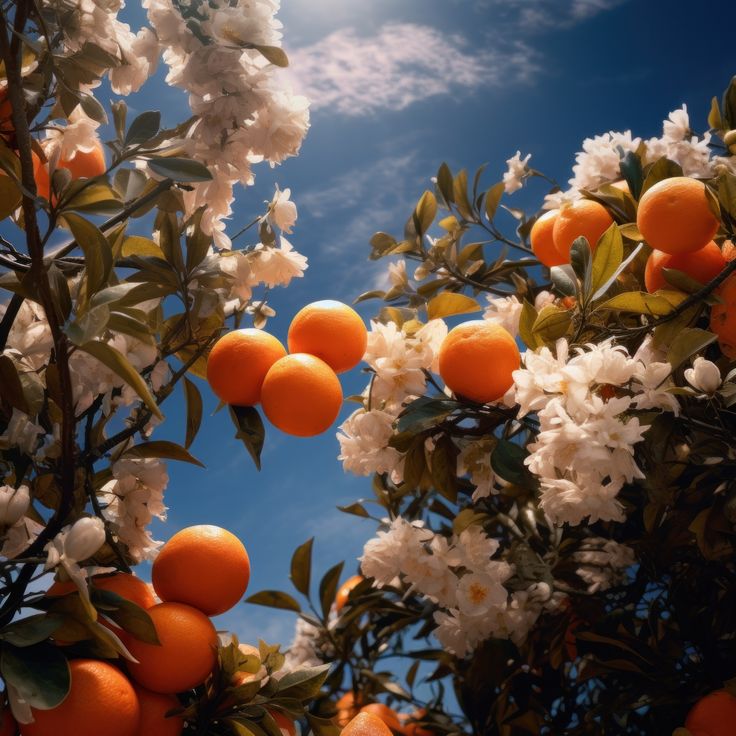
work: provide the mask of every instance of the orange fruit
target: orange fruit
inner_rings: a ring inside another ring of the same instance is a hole
[[[660,289],[672,289],[676,288],[667,282],[662,269],[675,269],[684,273],[700,283],[705,284],[717,276],[726,265],[726,261],[720,249],[715,242],[711,241],[698,251],[675,254],[671,254],[661,251],[653,250],[647,261],[645,269],[645,283],[647,291],[652,293]]]
[[[722,352],[729,358],[736,359],[736,273],[728,277],[714,292],[722,301],[722,303],[711,306],[710,330],[717,335]]]
[[[351,577],[340,586],[335,597],[335,604],[336,610],[338,614],[347,602],[352,591],[356,587],[364,580],[364,577],[360,575],[356,575]]]
[[[260,402],[263,381],[267,373],[275,362],[286,355],[286,350],[279,340],[264,331],[252,328],[231,331],[219,339],[210,352],[207,363],[207,379],[213,391],[224,403],[240,406],[252,406]]]
[[[34,723],[20,725],[20,733],[24,736],[98,736],[136,736],[140,713],[138,698],[131,683],[119,669],[104,661],[88,659],[70,660],[71,687],[67,696],[61,704],[50,710],[33,709]]]
[[[736,247],[731,240],[725,240],[722,246],[721,250],[724,257],[726,261],[730,261],[736,259]]]
[[[613,223],[613,219],[604,206],[597,202],[585,199],[580,199],[562,206],[554,223],[553,232],[554,245],[566,264],[570,259],[570,249],[574,241],[580,237],[586,237],[592,251],[595,249],[598,241],[603,234]]]
[[[242,542],[229,531],[214,525],[197,525],[183,529],[172,536],[161,549],[152,566],[152,580],[155,591],[162,601],[173,601],[186,604],[198,609],[209,616],[221,614],[236,605],[245,593],[250,579],[250,562],[248,554]]]
[[[736,722],[736,698],[724,690],[720,690],[711,693],[700,699],[689,712],[684,726],[694,734],[702,734],[702,736],[732,736]]]
[[[102,575],[94,576],[91,581],[94,588],[113,592],[144,609],[148,609],[156,603],[148,584],[133,574],[119,572],[111,575]],[[61,596],[78,591],[77,586],[72,582],[63,582],[55,581],[46,592],[47,596]]]
[[[167,713],[182,706],[174,695],[153,692],[136,685],[135,689],[140,705],[140,719],[136,736],[180,736],[184,727],[184,719],[182,715],[166,716]]]
[[[710,207],[703,182],[687,177],[672,177],[659,182],[647,190],[640,199],[637,215],[637,227],[647,242],[652,248],[672,254],[697,251],[711,241],[718,230],[719,222]]]
[[[346,726],[348,722],[358,714],[360,710],[360,705],[363,701],[363,697],[352,692],[348,692],[339,698],[335,705],[337,712],[334,720],[338,725],[342,727]]]
[[[569,259],[565,260],[555,246],[554,242],[553,233],[554,226],[560,210],[555,209],[547,212],[537,219],[532,227],[530,234],[531,247],[538,260],[546,266],[551,267],[565,264],[569,262]]]
[[[2,705],[0,708],[0,736],[15,736],[18,732],[18,725],[9,708]]]
[[[149,608],[148,613],[153,621],[161,645],[149,644],[125,635],[123,640],[131,653],[139,663],[129,662],[128,666],[132,679],[145,688],[160,693],[176,693],[190,689],[204,682],[216,663],[217,634],[211,621],[199,610],[178,602],[165,602]],[[197,585],[200,581],[193,579],[192,584]]]
[[[572,309],[576,307],[577,301],[576,297],[572,296],[564,296],[560,301],[561,305],[567,309]]]
[[[514,338],[502,327],[491,321],[473,320],[458,325],[451,330],[442,342],[439,353],[439,372],[445,383],[454,393],[480,403],[486,403],[500,399],[513,384],[512,372],[520,367],[520,354]]]
[[[326,431],[336,419],[342,405],[343,396],[340,382],[332,368],[320,358],[304,353],[295,353],[282,358],[274,363],[263,381],[261,401],[264,412],[270,422],[285,433],[302,437],[314,436]]]
[[[360,712],[346,725],[340,736],[392,736],[392,732],[386,724],[380,718],[373,714],[368,712]]]
[[[91,152],[86,152],[78,150],[71,159],[61,159],[57,168],[64,168],[71,172],[72,179],[89,178],[100,176],[105,173],[107,169],[103,144],[97,139]]]
[[[288,347],[290,353],[305,353],[313,355],[323,360],[338,374],[353,369],[361,360],[367,347],[367,332],[364,322],[358,313],[348,305],[332,300],[322,300],[310,304],[301,309],[292,320],[288,332]]]
[[[294,721],[290,718],[278,711],[268,709],[268,712],[280,728],[283,736],[296,736],[296,726]]]
[[[403,727],[396,712],[384,703],[371,703],[361,708],[360,712],[374,715],[393,731],[402,731]]]

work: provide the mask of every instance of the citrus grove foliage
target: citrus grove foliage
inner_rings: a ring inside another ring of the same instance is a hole
[[[358,407],[339,429],[340,458],[347,472],[372,477],[372,494],[342,510],[378,522],[377,534],[365,544],[359,571],[340,588],[342,563],[323,576],[316,601],[310,581],[312,540],[301,546],[292,559],[291,580],[308,605],[285,593],[264,590],[251,601],[301,612],[289,658],[303,663],[336,662],[315,712],[345,722],[363,707],[380,714],[394,732],[462,734],[667,734],[687,724],[693,733],[727,734],[734,728],[736,660],[734,482],[736,291],[736,79],[709,112],[707,133],[695,134],[685,107],[670,114],[658,139],[613,132],[585,140],[567,189],[554,185],[531,218],[514,205],[514,192],[546,178],[517,151],[501,181],[482,189],[482,168],[472,180],[443,164],[409,218],[402,237],[379,232],[372,240],[372,259],[390,258],[389,289],[361,295],[386,302],[370,326],[365,362],[369,380]],[[451,329],[445,318],[474,313],[479,316]]]
[[[201,425],[203,403],[195,379],[204,377],[207,352],[224,331],[246,319],[260,328],[273,313],[268,291],[302,275],[307,261],[287,242],[298,213],[286,188],[239,233],[226,232],[236,184],[251,185],[254,167],[263,162],[275,165],[296,154],[309,125],[308,102],[290,91],[280,68],[286,65],[275,0],[227,2],[144,0],[149,25],[135,32],[118,17],[122,1],[20,0],[0,7],[0,289],[0,614],[0,670],[5,692],[1,723],[2,733],[40,734],[254,734],[291,732],[307,701],[319,690],[326,668],[286,671],[278,646],[247,647],[228,634],[218,635],[209,617],[234,605],[245,594],[250,568],[243,544],[221,529],[194,526],[186,544],[176,541],[160,559],[156,594],[130,571],[133,565],[155,558],[161,546],[148,527],[166,515],[167,460],[199,463],[188,451]],[[124,98],[144,86],[162,59],[167,83],[185,91],[191,112],[166,128],[158,111],[129,116]],[[182,444],[154,438],[170,396],[181,396],[188,409]],[[257,461],[261,421],[254,408],[231,411],[239,435]],[[314,719],[314,731],[330,729]]]

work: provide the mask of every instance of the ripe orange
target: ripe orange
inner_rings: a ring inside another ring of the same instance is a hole
[[[0,736],[15,736],[18,732],[18,725],[9,708],[2,705],[0,708]]]
[[[559,214],[559,210],[555,209],[547,212],[535,221],[530,233],[531,246],[535,255],[540,262],[549,267],[561,265],[569,262],[569,258],[565,260],[555,246],[553,235],[554,225]]]
[[[184,603],[198,609],[209,616],[221,614],[236,605],[245,593],[250,579],[250,562],[248,554],[242,542],[229,531],[213,525],[195,525],[179,531],[163,546],[152,567],[152,580],[155,591],[162,600]]]
[[[719,221],[710,209],[705,186],[702,182],[688,177],[673,177],[659,182],[647,190],[640,199],[637,215],[637,227],[647,242],[652,248],[672,254],[696,251],[700,249],[713,239],[719,227]]]
[[[24,736],[98,736],[137,736],[140,708],[137,696],[131,683],[120,670],[101,660],[79,659],[70,662],[71,684],[70,692],[61,704],[50,710],[33,709],[34,723],[20,725],[20,733]]]
[[[144,609],[148,609],[156,603],[148,584],[133,574],[120,572],[110,575],[99,575],[92,578],[92,587],[113,592]],[[47,591],[46,596],[62,596],[77,591],[76,585],[71,582],[61,582],[55,581]]]
[[[684,726],[695,736],[731,736],[736,722],[736,698],[724,690],[710,693],[698,701],[689,712]]]
[[[152,619],[161,645],[149,644],[125,635],[125,644],[139,663],[127,663],[131,676],[137,683],[150,690],[160,693],[177,693],[198,686],[208,677],[216,662],[217,635],[213,624],[201,611],[184,604],[173,602],[165,602],[149,608],[148,613]],[[199,581],[192,578],[192,584],[197,585]]]
[[[353,369],[361,360],[367,347],[367,332],[364,322],[358,313],[348,305],[332,300],[322,300],[310,304],[301,309],[292,320],[288,333],[288,347],[290,353],[305,353],[313,355],[323,360],[338,374]]]
[[[514,338],[502,327],[491,321],[472,320],[454,327],[445,338],[441,345],[439,353],[439,372],[447,386],[455,393],[480,403],[487,403],[501,398],[513,383],[512,373],[520,367],[520,354]]]
[[[219,339],[210,352],[207,364],[207,379],[214,393],[225,403],[240,406],[252,406],[260,402],[262,385],[267,372],[275,362],[286,355],[286,350],[279,340],[264,331],[252,328],[247,328],[230,332]]]
[[[305,437],[317,435],[327,430],[339,415],[343,397],[340,382],[332,368],[319,358],[305,353],[295,353],[282,358],[274,363],[263,381],[261,401],[264,412],[273,425],[288,434]]]
[[[351,577],[346,581],[342,585],[338,590],[335,599],[335,604],[336,610],[338,614],[347,602],[352,591],[356,587],[364,580],[364,577],[360,575],[356,575]]]
[[[268,711],[272,718],[275,720],[281,731],[283,736],[296,736],[296,726],[294,721],[290,718],[278,711],[269,709]]]
[[[714,292],[722,301],[722,303],[711,306],[710,330],[717,335],[722,352],[728,357],[732,359],[736,358],[736,273],[728,277]]]
[[[372,713],[360,712],[346,725],[340,736],[392,736],[391,730],[381,719]]]
[[[377,717],[387,726],[393,731],[402,731],[403,727],[396,712],[391,708],[385,704],[381,703],[371,703],[361,708],[361,713],[367,713]]]
[[[611,215],[600,203],[591,200],[581,199],[562,206],[554,223],[553,232],[554,245],[566,264],[570,259],[570,249],[575,239],[579,237],[586,237],[592,251],[600,238],[613,222]]]
[[[698,251],[675,254],[671,254],[656,250],[651,253],[647,261],[645,269],[645,284],[648,292],[652,293],[660,289],[671,289],[676,288],[667,282],[662,269],[675,269],[684,273],[700,283],[704,284],[716,277],[726,265],[726,261],[720,249],[715,242],[711,241]]]
[[[103,175],[107,169],[105,158],[104,148],[100,140],[95,140],[94,147],[91,152],[77,151],[71,159],[61,159],[58,165],[59,168],[64,168],[70,171],[73,179],[88,178],[92,178]]]
[[[730,261],[736,259],[736,247],[731,240],[725,240],[722,246],[721,250],[724,257],[726,261]]]
[[[336,708],[337,712],[334,720],[336,724],[342,727],[346,726],[348,722],[358,714],[360,710],[360,705],[363,701],[362,695],[357,695],[353,692],[348,692],[336,701]]]
[[[168,712],[180,707],[180,703],[174,695],[156,693],[138,686],[134,686],[140,705],[140,719],[136,736],[180,736],[184,727],[184,718],[180,715],[165,717]]]

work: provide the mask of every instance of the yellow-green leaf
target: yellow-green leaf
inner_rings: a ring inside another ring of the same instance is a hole
[[[445,292],[431,299],[427,307],[427,311],[429,319],[441,318],[448,316],[475,312],[480,311],[481,307],[476,300],[463,294],[447,292]]]
[[[615,273],[623,258],[623,240],[617,225],[613,223],[600,238],[593,255],[591,291],[595,293]]]
[[[544,342],[548,342],[556,340],[565,335],[569,328],[571,321],[571,314],[569,310],[563,309],[550,304],[545,306],[539,313],[532,328],[532,332],[536,337],[541,338]]]
[[[6,175],[0,175],[0,220],[3,220],[13,213],[20,204],[22,198],[22,194],[15,181]]]
[[[147,238],[139,236],[129,236],[124,239],[121,253],[123,257],[136,256],[152,256],[165,260],[163,252],[159,246],[153,241]]]
[[[668,315],[686,296],[684,293],[671,291],[658,291],[655,295],[642,292],[628,292],[616,295],[598,308],[658,316]]]

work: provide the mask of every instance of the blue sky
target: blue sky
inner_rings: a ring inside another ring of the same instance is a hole
[[[708,2],[708,12],[678,2],[597,0],[286,0],[281,15],[295,84],[313,97],[312,127],[299,157],[274,170],[256,167],[257,185],[239,193],[231,232],[250,221],[277,184],[291,188],[300,216],[291,243],[311,261],[305,277],[271,296],[278,314],[268,329],[284,340],[289,319],[305,303],[326,297],[348,301],[374,286],[386,264],[368,263],[368,240],[375,230],[398,231],[443,159],[455,170],[489,162],[487,184],[501,179],[506,159],[519,150],[532,153],[532,165],[564,182],[569,176],[574,154],[585,136],[629,128],[644,138],[661,133],[661,119],[685,101],[694,126],[703,130],[710,97],[723,91],[736,68],[731,52],[736,6],[728,0]],[[269,426],[260,474],[234,436],[226,411],[208,418],[192,450],[208,469],[170,464],[169,523],[157,527],[157,537],[165,539],[181,527],[197,523],[221,524],[240,536],[249,551],[254,569],[250,592],[266,588],[290,589],[287,570],[294,547],[315,535],[315,569],[321,573],[339,559],[347,559],[345,578],[354,572],[363,542],[374,533],[374,524],[341,514],[334,507],[371,494],[370,480],[347,476],[336,460],[338,449],[334,429],[316,439],[294,439]],[[218,621],[245,640],[290,641],[293,616],[241,604]],[[149,90],[130,101],[136,109],[163,108],[166,123],[184,116],[183,98],[175,91],[165,89],[161,70]],[[183,402],[179,396],[166,405],[167,423],[156,436],[184,440]],[[540,187],[514,195],[513,204],[536,210],[545,190]],[[365,381],[358,370],[343,377],[344,394],[358,393]],[[141,10],[133,1],[125,14],[134,27],[140,24]],[[210,412],[217,404],[206,385],[200,385]],[[360,308],[367,319],[380,305],[370,302]]]

